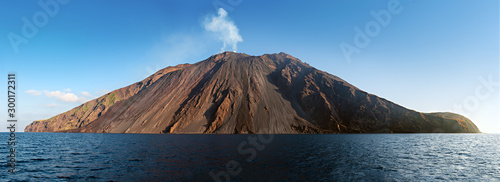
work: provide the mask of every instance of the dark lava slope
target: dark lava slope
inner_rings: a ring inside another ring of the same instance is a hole
[[[480,132],[474,123],[461,115],[450,113],[422,113],[410,110],[384,99],[363,91],[335,76],[314,68],[285,53],[250,56],[242,53],[224,52],[192,65],[186,64],[166,68],[145,79],[130,86],[119,89],[47,120],[35,121],[26,127],[26,132],[94,132],[117,133],[324,133],[424,133],[445,132],[454,133],[458,132],[469,133]]]

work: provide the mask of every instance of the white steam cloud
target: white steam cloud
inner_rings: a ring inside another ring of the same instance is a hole
[[[227,45],[231,46],[233,51],[236,52],[237,50],[237,43],[243,41],[241,35],[239,34],[239,30],[235,24],[227,17],[227,12],[223,8],[219,8],[218,11],[218,16],[212,16],[206,19],[204,26],[205,30],[216,33],[217,37],[223,42],[223,47],[221,48],[221,52],[225,51]]]

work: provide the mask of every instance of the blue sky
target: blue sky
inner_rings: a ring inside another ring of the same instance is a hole
[[[273,1],[188,1],[122,1],[112,0],[102,1],[9,0],[0,2],[0,72],[6,76],[9,71],[18,74],[18,110],[20,131],[33,120],[49,118],[108,92],[139,81],[163,67],[186,63],[195,63],[221,51],[222,43],[218,34],[205,30],[204,23],[219,11],[213,4],[218,4],[226,10],[228,18],[238,29],[243,41],[237,43],[237,51],[252,55],[285,52],[302,60],[317,68],[338,76],[361,89],[387,99],[411,109],[424,112],[450,111],[465,115],[476,123],[482,131],[500,133],[499,62],[499,1],[493,0],[476,2],[461,0],[432,1],[428,0],[374,1]],[[371,30],[368,43],[347,58],[341,48],[342,43],[355,46],[356,26],[365,34]],[[38,22],[37,33],[28,37],[23,36],[24,17],[32,24],[34,15]],[[19,44],[16,51],[9,38],[11,34],[22,35],[28,42]],[[372,13],[390,12],[390,21],[385,17],[385,27]],[[50,16],[38,2],[57,3],[58,8],[49,5]],[[0,109],[5,111],[7,103],[3,100]],[[0,113],[0,118],[7,118],[6,111]],[[6,90],[6,83],[1,83],[2,87]],[[1,127],[0,131],[6,131],[6,127]]]

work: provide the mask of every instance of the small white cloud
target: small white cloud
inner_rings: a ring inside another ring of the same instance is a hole
[[[43,94],[39,91],[35,90],[28,90],[24,92],[27,93],[31,95],[38,96],[42,95]]]
[[[71,89],[67,88],[62,90],[65,92],[71,92]]]
[[[204,25],[205,30],[216,33],[217,37],[223,42],[223,47],[221,48],[221,52],[225,51],[226,46],[229,45],[231,46],[233,51],[236,52],[237,48],[237,44],[238,42],[242,42],[243,40],[236,25],[227,17],[227,12],[223,8],[219,8],[218,11],[218,16],[213,16],[213,15],[209,18],[205,20]]]
[[[45,105],[45,107],[49,108],[53,108],[58,106],[58,104],[54,103],[50,104]]]
[[[45,95],[48,97],[53,97],[61,101],[66,102],[77,102],[79,101],[79,97],[76,95],[72,93],[68,93],[59,91],[45,91]]]
[[[50,91],[44,90],[46,91],[28,90],[24,92],[35,96],[45,95],[45,96],[50,98],[54,98],[60,101],[68,103],[72,103],[76,102],[83,103],[89,100],[94,97],[93,95],[88,92],[82,91],[84,92],[80,92],[80,96],[77,95],[73,93],[66,91],[71,91],[71,89],[67,88],[69,89],[62,89],[65,91],[58,91],[60,90],[54,91]],[[44,106],[48,107],[55,107],[58,105],[56,104],[49,104]]]

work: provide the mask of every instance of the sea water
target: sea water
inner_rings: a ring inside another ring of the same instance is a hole
[[[10,168],[8,163],[10,152],[7,143],[10,133],[0,133],[2,140],[0,147],[0,156],[4,157],[0,170],[0,179],[16,181],[176,181],[254,181],[264,180],[285,181],[461,181],[500,181],[500,135],[492,134],[336,134],[314,135],[211,135],[149,134],[98,134],[76,133],[16,133],[16,174],[7,173]]]

